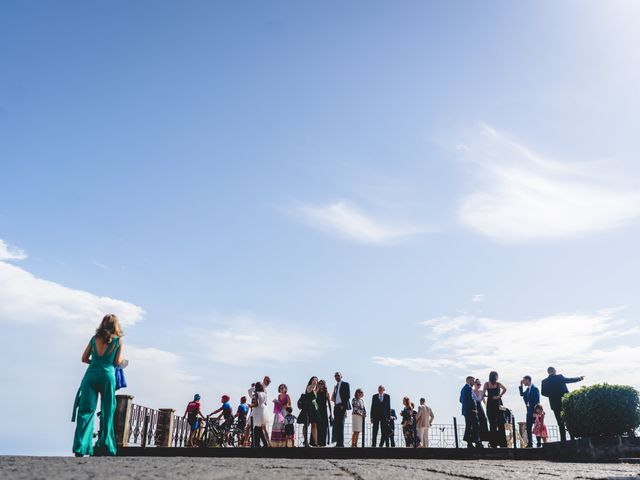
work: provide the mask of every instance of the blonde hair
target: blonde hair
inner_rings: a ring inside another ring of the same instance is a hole
[[[96,336],[106,342],[106,343],[110,343],[115,337],[121,337],[123,334],[118,317],[114,314],[108,314],[103,317],[100,325],[96,331]]]

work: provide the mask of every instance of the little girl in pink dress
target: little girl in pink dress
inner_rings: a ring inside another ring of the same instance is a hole
[[[538,404],[535,408],[534,413],[535,421],[532,429],[532,433],[536,436],[537,443],[537,447],[541,447],[541,441],[546,444],[548,436],[547,428],[544,422],[545,413],[541,404]]]

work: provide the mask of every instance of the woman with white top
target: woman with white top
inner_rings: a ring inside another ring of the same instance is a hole
[[[363,432],[364,420],[366,413],[365,404],[363,398],[365,393],[360,389],[358,388],[352,401],[352,440],[351,447],[356,448],[360,432]]]
[[[252,411],[251,416],[253,420],[253,426],[254,444],[256,447],[265,446],[269,446],[268,441],[264,434],[265,428],[269,420],[267,412],[267,398],[263,384],[260,381],[255,384],[252,402]]]

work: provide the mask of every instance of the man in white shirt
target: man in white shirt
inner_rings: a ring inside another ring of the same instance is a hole
[[[351,410],[350,397],[350,384],[342,380],[342,376],[340,372],[336,372],[334,377],[336,382],[331,398],[334,403],[334,414],[333,439],[336,444],[336,447],[344,447],[344,424],[347,410]]]

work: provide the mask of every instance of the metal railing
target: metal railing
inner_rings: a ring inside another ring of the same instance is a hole
[[[127,439],[127,445],[146,447],[156,445],[156,437],[158,417],[158,410],[131,403],[131,410],[129,424],[129,435]]]
[[[182,447],[186,446],[187,442],[190,432],[190,427],[186,418],[175,415],[173,417],[173,428],[171,444],[174,447]]]
[[[136,404],[130,402],[126,439],[126,446],[154,447],[160,444],[158,422],[161,411]],[[462,447],[465,425],[454,418],[454,424],[432,424],[429,430],[429,448],[451,448]],[[190,426],[185,418],[171,414],[171,437],[165,445],[169,445],[173,447],[186,447],[190,432]],[[514,447],[513,427],[515,427],[515,447],[520,448],[526,443],[522,437],[526,435],[515,422],[507,427],[507,439],[510,447]],[[407,447],[401,424],[396,422],[392,434],[389,438],[391,445],[399,448]],[[373,426],[370,422],[366,421],[357,446],[371,447],[372,443]],[[559,428],[555,425],[548,425],[548,442],[560,441]],[[350,421],[346,421],[344,427],[344,438],[346,447],[351,445],[352,425]],[[296,446],[304,446],[304,440],[303,425],[296,424]],[[380,430],[376,439],[376,445],[380,444],[382,433]],[[327,445],[332,445],[329,437]],[[537,440],[533,437],[534,447]],[[332,430],[329,426],[329,435]]]
[[[465,423],[449,424],[431,424],[429,431],[429,448],[456,448],[456,427],[457,429],[459,447],[465,446],[462,440],[464,435]],[[401,424],[396,423],[392,434],[390,443],[396,447],[407,447]],[[365,442],[365,447],[371,447],[372,443],[373,426],[370,422],[366,422],[364,430]],[[547,442],[554,442],[560,440],[559,430],[556,425],[547,426],[549,436]],[[351,441],[352,429],[351,422],[345,422],[344,431],[345,441],[345,445],[349,446]],[[296,432],[297,446],[304,446],[304,437],[302,425],[296,425]],[[520,432],[516,431],[516,447],[520,448],[523,444]],[[510,446],[513,446],[511,437],[512,428],[507,430],[507,439]],[[380,445],[381,437],[381,433],[379,430],[376,440],[376,445]],[[357,446],[361,447],[362,433]],[[535,446],[536,440],[534,435],[533,441]]]

